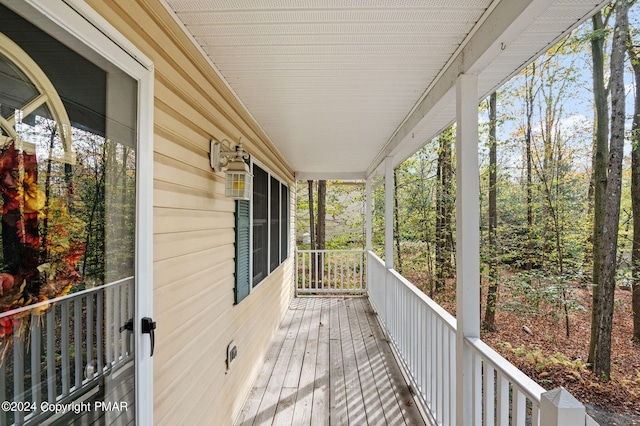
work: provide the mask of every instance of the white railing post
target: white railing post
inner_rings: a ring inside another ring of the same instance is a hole
[[[586,411],[584,405],[563,388],[557,388],[541,394],[541,416],[540,426],[585,426],[586,416]]]
[[[456,82],[456,105],[457,115],[456,138],[456,181],[457,185],[456,204],[456,227],[457,327],[456,397],[457,425],[471,425],[478,420],[474,405],[482,403],[473,392],[474,374],[478,374],[472,367],[472,350],[464,344],[465,338],[477,338],[480,334],[480,269],[479,206],[478,202],[479,192],[478,141],[478,75],[463,74],[459,76]]]

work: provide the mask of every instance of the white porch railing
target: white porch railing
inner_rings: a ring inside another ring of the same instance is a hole
[[[442,425],[456,425],[456,319],[394,270],[387,270],[382,260],[370,251],[367,258],[368,274],[368,296],[398,356],[416,391],[418,397],[427,409],[433,424]],[[553,391],[547,392],[540,386],[479,339],[465,339],[465,343],[472,351],[472,364],[466,374],[471,374],[473,386],[472,393],[473,425],[519,425],[548,426],[591,425],[598,424],[585,413],[585,407],[564,391],[563,398],[557,398]],[[571,402],[568,407],[559,405],[567,401]]]
[[[297,262],[296,295],[329,294],[357,294],[366,292],[366,284],[365,280],[366,272],[366,251],[362,250],[297,250]]]
[[[101,379],[116,367],[133,360],[133,353],[129,345],[130,332],[120,332],[120,327],[134,316],[134,278],[127,278],[107,285],[82,291],[57,299],[44,315],[29,314],[30,330],[28,336],[16,326],[13,333],[12,348],[4,356],[0,370],[0,401],[13,402],[11,410],[0,410],[0,425],[38,424],[54,413],[41,410],[48,404],[64,404],[73,402],[90,390],[94,390],[101,386]],[[44,302],[8,313],[1,313],[0,317],[18,316],[23,313],[48,304]],[[28,317],[22,317],[21,321],[26,321]]]
[[[456,421],[456,345],[456,319],[394,270],[387,270],[382,259],[369,251],[368,258],[368,270],[369,300],[376,311],[405,370],[409,374],[417,395],[432,416],[432,422],[444,425],[454,425]]]

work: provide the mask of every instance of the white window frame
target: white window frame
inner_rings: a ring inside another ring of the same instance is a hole
[[[250,278],[249,295],[253,292],[284,264],[291,256],[291,250],[287,247],[287,258],[281,261],[279,256],[279,265],[272,271],[270,270],[271,252],[270,244],[271,238],[271,178],[275,178],[281,184],[280,188],[283,186],[287,187],[289,194],[289,205],[291,202],[291,188],[289,184],[277,174],[258,160],[251,157],[251,168],[256,165],[266,172],[268,177],[267,192],[268,207],[267,232],[267,272],[264,278],[254,285],[253,280],[253,196],[250,205],[250,231],[249,272]],[[287,208],[289,220],[286,226],[290,227],[291,223],[290,207],[288,210]],[[282,235],[280,231],[278,236],[280,248],[282,244]],[[279,205],[279,218],[282,227],[282,218],[281,209]],[[280,190],[280,203],[282,199],[282,191]],[[279,249],[278,254],[281,254]]]
[[[55,36],[60,36],[66,41],[71,38],[75,47],[79,46],[91,49],[101,57],[133,78],[138,84],[138,127],[136,203],[137,218],[136,223],[136,293],[135,324],[141,324],[141,317],[153,317],[153,95],[154,71],[153,62],[120,33],[100,15],[82,0],[23,0],[19,2],[8,0],[0,0],[4,4],[25,16],[32,22],[44,28]],[[135,384],[136,400],[136,425],[153,425],[153,359],[150,355],[150,337],[137,331],[135,335],[136,343],[136,380]]]

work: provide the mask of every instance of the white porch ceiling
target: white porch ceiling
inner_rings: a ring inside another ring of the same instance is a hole
[[[478,74],[481,100],[553,43],[608,2],[600,0],[224,0],[164,0],[165,4],[185,27],[294,169],[298,178],[362,178],[380,172],[380,162],[389,155],[397,165],[422,146],[455,118],[455,99],[452,88],[457,76],[465,72]]]

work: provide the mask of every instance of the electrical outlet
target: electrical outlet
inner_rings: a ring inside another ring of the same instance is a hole
[[[227,369],[230,369],[231,365],[237,356],[238,355],[237,348],[237,347],[234,341],[233,341],[228,345],[227,350]]]

